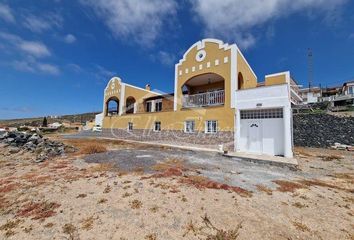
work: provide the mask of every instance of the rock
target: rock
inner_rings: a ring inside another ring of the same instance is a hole
[[[11,143],[15,141],[15,139],[10,137],[6,139],[6,141],[7,143]]]
[[[20,152],[21,149],[17,147],[11,147],[8,149],[9,153],[14,154]]]
[[[293,114],[293,120],[294,146],[317,147],[321,148],[334,146],[339,145],[347,145],[354,146],[354,117],[339,117],[328,114],[319,114]],[[339,149],[337,146],[335,149]]]

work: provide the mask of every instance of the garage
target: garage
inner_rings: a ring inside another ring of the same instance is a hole
[[[289,158],[293,157],[292,117],[290,97],[290,84],[280,84],[278,85],[261,87],[257,88],[236,90],[235,106],[236,110],[235,115],[235,151],[244,153],[261,154],[276,156],[283,156]]]
[[[248,152],[258,154],[264,154],[278,156],[284,156],[284,135],[283,108],[274,108],[270,109],[240,110],[240,133],[241,131],[239,142],[240,152]]]

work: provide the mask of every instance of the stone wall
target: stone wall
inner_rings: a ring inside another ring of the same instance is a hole
[[[354,117],[339,117],[327,114],[299,114],[297,115],[293,115],[294,129],[294,142],[295,146],[320,147],[326,147],[333,146],[335,142],[348,145],[354,145]]]
[[[225,146],[227,150],[233,150],[234,142],[234,132],[228,131],[223,131],[213,134],[207,134],[203,132],[187,133],[183,131],[173,130],[163,130],[159,132],[155,132],[149,129],[144,130],[140,129],[135,129],[129,133],[127,130],[119,129],[103,129],[103,135],[117,138],[121,139],[125,139],[141,141],[162,142],[169,144],[192,145],[201,145],[216,148],[221,144]]]

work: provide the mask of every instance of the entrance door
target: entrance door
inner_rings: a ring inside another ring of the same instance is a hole
[[[248,123],[248,148],[250,152],[255,153],[262,153],[262,122],[259,120],[249,120]]]

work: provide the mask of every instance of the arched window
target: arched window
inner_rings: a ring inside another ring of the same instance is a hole
[[[126,100],[126,114],[131,114],[135,112],[135,105],[136,101],[135,98],[130,96],[130,98],[129,96]]]
[[[243,89],[244,89],[244,81],[243,76],[241,72],[239,72],[238,77],[238,90]]]
[[[117,115],[119,112],[119,99],[115,97],[113,97],[109,98],[106,102],[106,116],[108,116]]]

